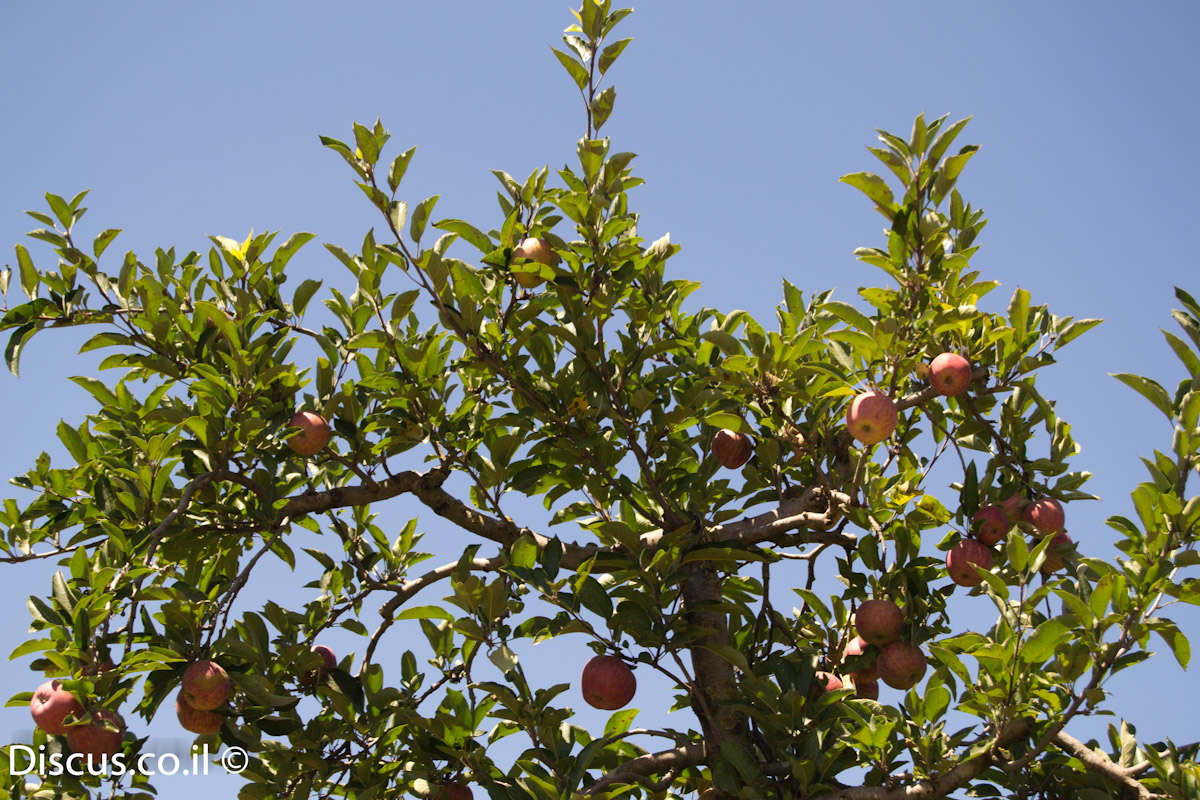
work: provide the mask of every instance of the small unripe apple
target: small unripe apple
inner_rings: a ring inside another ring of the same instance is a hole
[[[314,455],[322,450],[330,441],[332,434],[330,426],[323,417],[313,412],[301,411],[295,414],[290,423],[292,427],[301,429],[297,433],[288,438],[287,443],[290,448],[299,455],[307,457]]]
[[[66,690],[59,681],[55,679],[44,683],[36,689],[30,703],[30,711],[36,725],[49,735],[61,735],[69,730],[63,723],[70,715],[82,719],[84,712],[83,707],[73,694]]]
[[[878,700],[879,696],[879,687],[877,679],[861,680],[854,680],[854,686],[857,698],[864,699]]]
[[[586,702],[593,707],[604,710],[617,710],[628,704],[633,698],[636,692],[636,679],[633,672],[621,659],[614,656],[601,655],[594,657],[585,665],[581,680],[581,692]]]
[[[845,647],[842,654],[843,662],[848,658],[863,655],[870,645],[860,634],[850,640]],[[849,672],[850,677],[856,685],[861,682],[875,680],[878,676],[877,664],[873,661],[869,667]]]
[[[887,600],[876,599],[863,602],[858,608],[855,614],[855,627],[859,636],[869,643],[878,647],[882,647],[898,639],[903,628],[904,621],[902,612],[896,604]]]
[[[223,716],[210,710],[201,710],[193,707],[185,700],[182,689],[175,700],[175,710],[178,720],[183,728],[190,732],[202,735],[219,733],[224,720]]]
[[[188,705],[200,711],[210,711],[225,703],[229,696],[231,684],[227,673],[220,665],[208,660],[193,662],[184,673],[181,685],[181,696]]]
[[[956,584],[966,587],[972,587],[980,585],[983,581],[982,576],[971,565],[976,565],[981,569],[990,570],[994,564],[991,549],[979,541],[967,538],[962,540],[949,551],[946,557],[946,565],[949,576]]]
[[[927,659],[919,647],[903,642],[893,642],[882,649],[877,664],[881,680],[892,688],[906,690],[916,685],[926,673]]]
[[[1024,521],[1032,525],[1045,536],[1061,531],[1065,523],[1065,513],[1060,503],[1052,498],[1042,498],[1025,507],[1022,517]]]
[[[1054,536],[1046,551],[1041,569],[1043,573],[1050,574],[1063,569],[1066,565],[1063,559],[1063,552],[1069,548],[1073,543],[1069,535],[1065,533],[1059,533]]]
[[[104,756],[113,757],[121,750],[123,723],[119,716],[107,710],[100,710],[90,713],[90,723],[71,726],[67,733],[67,742],[72,752],[83,755],[95,767],[99,767]]]
[[[753,446],[749,438],[743,434],[727,429],[720,429],[714,435],[710,443],[710,451],[719,464],[730,469],[738,469],[748,462],[753,453]]]
[[[1008,515],[1004,509],[996,505],[985,505],[973,516],[972,525],[973,531],[980,541],[987,545],[994,545],[1004,539],[1011,527],[1011,523]]]
[[[930,365],[930,384],[940,396],[956,396],[966,391],[971,381],[971,367],[967,359],[956,353],[942,353],[933,359]]]
[[[847,427],[853,437],[864,444],[871,445],[882,441],[891,435],[898,423],[898,413],[895,403],[887,396],[877,392],[869,391],[856,396],[847,407]]]
[[[525,238],[513,251],[513,257],[528,259],[546,266],[554,267],[558,265],[560,259],[550,243],[545,238]],[[518,284],[525,288],[535,288],[544,282],[544,278],[539,274],[531,272],[514,271],[513,275]]]

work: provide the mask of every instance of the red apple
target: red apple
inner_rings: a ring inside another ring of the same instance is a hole
[[[985,505],[973,516],[972,525],[973,531],[980,541],[987,545],[995,545],[1005,538],[1011,526],[1011,522],[1005,510],[998,505]]]
[[[181,696],[188,705],[197,710],[210,711],[225,703],[230,693],[230,681],[227,673],[221,666],[211,661],[203,660],[192,663],[184,673],[181,685]]]
[[[472,800],[473,795],[471,790],[468,786],[455,782],[449,782],[442,785],[439,792],[436,796],[435,800]]]
[[[322,678],[325,669],[336,667],[338,662],[334,653],[329,647],[322,645],[315,645],[311,647],[311,652],[320,655],[322,662],[322,666],[300,677],[300,685],[306,688],[310,687],[314,681]]]
[[[69,729],[63,724],[67,717],[72,716],[82,718],[84,710],[80,702],[55,679],[44,683],[36,689],[30,703],[30,711],[36,725],[49,735],[60,735],[66,733]]]
[[[1022,515],[1023,520],[1032,525],[1045,536],[1061,531],[1065,523],[1065,513],[1060,503],[1052,498],[1042,498],[1026,506]]]
[[[67,733],[67,742],[72,752],[85,756],[91,764],[98,767],[103,756],[113,757],[121,750],[123,723],[119,716],[107,710],[100,710],[90,713],[90,723],[71,726]]]
[[[842,654],[843,662],[848,658],[862,655],[870,645],[861,635],[849,641],[845,647]],[[875,680],[878,676],[877,665],[873,661],[870,667],[850,672],[850,676],[856,685],[861,682]]]
[[[554,267],[558,265],[560,259],[550,243],[545,238],[525,238],[513,251],[513,257],[531,260],[546,266]],[[531,272],[515,271],[513,275],[518,284],[525,288],[533,289],[543,283],[544,279],[541,275]]]
[[[841,679],[831,673],[824,671],[817,671],[815,676],[811,694],[814,698],[826,692],[839,690],[843,688],[843,683]]]
[[[193,707],[185,700],[182,689],[175,700],[175,712],[182,727],[189,732],[203,735],[218,733],[221,727],[225,717],[210,710],[201,710]]]
[[[856,697],[862,699],[878,700],[879,696],[879,687],[877,679],[865,680],[856,680],[854,682],[854,687],[856,691]]]
[[[1073,542],[1067,533],[1059,533],[1053,537],[1046,551],[1041,569],[1044,573],[1049,574],[1061,570],[1066,566],[1062,556],[1064,551],[1068,549]]]
[[[632,670],[620,659],[614,656],[601,655],[593,658],[584,666],[581,682],[581,692],[586,702],[596,708],[606,710],[617,710],[628,704],[634,697],[636,690],[636,679]]]
[[[927,667],[926,658],[920,648],[905,642],[893,642],[882,649],[877,664],[880,677],[887,685],[895,689],[906,690],[916,685],[924,675]]]
[[[999,505],[1007,514],[1010,520],[1015,520],[1021,518],[1023,509],[1028,505],[1028,501],[1019,494],[1013,494],[1001,501]]]
[[[977,565],[980,569],[989,570],[993,567],[993,558],[991,550],[980,541],[968,538],[962,540],[949,551],[946,557],[947,572],[953,581],[960,586],[971,587],[980,585],[984,579],[971,565]]]
[[[965,392],[971,381],[972,369],[967,359],[956,353],[942,353],[933,359],[930,365],[930,384],[940,396],[956,396]]]
[[[295,414],[290,423],[290,427],[299,428],[299,432],[288,438],[287,443],[292,450],[302,456],[311,456],[321,451],[330,441],[332,434],[330,426],[323,417],[315,413],[307,411],[300,411]]]
[[[859,636],[869,643],[879,647],[883,647],[899,638],[903,625],[903,615],[899,607],[889,600],[867,600],[859,606],[855,615],[855,626]]]
[[[716,432],[712,438],[710,445],[710,449],[715,459],[723,466],[730,469],[738,469],[748,462],[753,453],[753,446],[749,438],[743,434],[727,429],[721,429]]]
[[[867,445],[878,443],[889,437],[895,429],[898,421],[898,413],[894,402],[888,396],[872,391],[857,395],[847,407],[847,422],[848,430],[855,439]]]

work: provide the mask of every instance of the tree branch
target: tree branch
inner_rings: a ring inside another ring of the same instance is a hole
[[[1091,748],[1063,731],[1059,731],[1054,738],[1054,742],[1065,751],[1082,762],[1087,769],[1113,781],[1117,782],[1136,792],[1139,800],[1150,800],[1156,796],[1134,778],[1135,772],[1133,768],[1125,768],[1115,763],[1103,752]]]
[[[995,746],[989,751],[959,763],[951,769],[932,780],[923,780],[913,785],[893,788],[860,786],[841,789],[815,796],[812,800],[931,800],[945,796],[975,779],[992,765],[996,747],[1006,747],[1017,741],[1028,737],[1032,732],[1032,721],[1026,717],[1010,722],[995,739]]]
[[[684,744],[677,748],[634,758],[596,781],[583,792],[589,795],[598,794],[614,783],[626,781],[640,783],[639,779],[654,774],[659,774],[705,763],[706,755],[704,744]]]

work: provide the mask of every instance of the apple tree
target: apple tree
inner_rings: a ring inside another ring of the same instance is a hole
[[[34,685],[54,677],[86,712],[67,714],[63,729],[118,730],[127,761],[147,746],[138,721],[167,714],[188,669],[212,677],[217,706],[196,723],[205,738],[250,752],[241,798],[483,797],[524,800],[572,797],[937,798],[962,790],[981,797],[1195,797],[1200,788],[1196,745],[1149,744],[1122,722],[1100,743],[1071,736],[1073,720],[1105,710],[1109,677],[1146,659],[1158,639],[1186,666],[1189,641],[1164,612],[1173,602],[1200,603],[1195,579],[1200,499],[1187,489],[1200,461],[1200,304],[1178,289],[1180,334],[1165,334],[1187,373],[1174,391],[1137,375],[1117,375],[1174,424],[1174,440],[1144,458],[1150,477],[1132,490],[1135,518],[1111,517],[1123,557],[1113,563],[1093,556],[1086,531],[1067,532],[1089,475],[1070,465],[1078,446],[1036,377],[1097,320],[1058,317],[1019,288],[999,314],[979,305],[999,285],[970,266],[987,219],[955,187],[976,146],[954,146],[967,121],[916,119],[908,137],[884,133],[870,152],[886,169],[843,176],[885,218],[885,237],[855,255],[879,270],[879,283],[846,298],[784,282],[775,321],[687,304],[700,285],[677,275],[679,244],[642,238],[631,202],[635,158],[602,136],[617,94],[605,76],[628,44],[614,32],[629,10],[585,0],[554,54],[583,100],[576,163],[517,179],[500,170],[497,213],[476,223],[436,216],[437,195],[410,205],[399,197],[414,148],[395,153],[383,124],[356,125],[344,139],[323,137],[365,197],[362,246],[325,245],[339,278],[287,281],[289,262],[315,235],[214,237],[209,252],[110,255],[117,229],[82,237],[83,197],[51,196],[32,236],[57,254],[56,267],[39,266],[23,244],[0,282],[25,296],[3,308],[7,364],[16,374],[23,346],[51,328],[86,326],[108,379],[73,378],[95,401],[90,415],[57,428],[67,463],[40,456],[0,512],[5,564],[52,559],[60,566],[44,596],[29,597],[32,637],[14,650],[39,674],[10,702],[28,705]],[[614,712],[602,729],[578,724],[579,680],[539,686],[520,659],[530,643],[566,636],[593,665],[583,696]],[[145,775],[14,776],[1,787],[13,797],[154,796]],[[302,607],[246,600],[269,561],[316,578]],[[420,534],[432,519],[461,531],[461,556],[430,566]],[[975,631],[956,602],[966,593],[991,599],[995,620]],[[660,674],[674,692],[629,700],[632,675]],[[352,654],[313,648],[333,628],[362,641]],[[65,754],[69,737],[39,727],[32,744]]]

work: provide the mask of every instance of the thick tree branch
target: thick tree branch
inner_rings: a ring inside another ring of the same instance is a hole
[[[962,762],[933,780],[923,780],[913,785],[890,789],[883,787],[848,787],[816,796],[811,800],[929,800],[944,797],[978,777],[992,765],[994,757],[994,749]],[[995,739],[995,747],[1003,748],[1029,736],[1032,731],[1032,721],[1026,717],[1011,722]]]
[[[598,794],[614,783],[621,782],[640,782],[639,777],[643,778],[655,774],[659,774],[705,763],[706,752],[703,744],[686,744],[677,748],[634,758],[596,781],[583,792],[589,795]]]
[[[1087,769],[1120,784],[1137,793],[1138,800],[1151,800],[1157,796],[1152,793],[1134,777],[1136,773],[1133,768],[1125,768],[1115,763],[1103,752],[1091,748],[1063,731],[1059,731],[1054,738],[1054,742],[1064,750],[1082,762]]]

